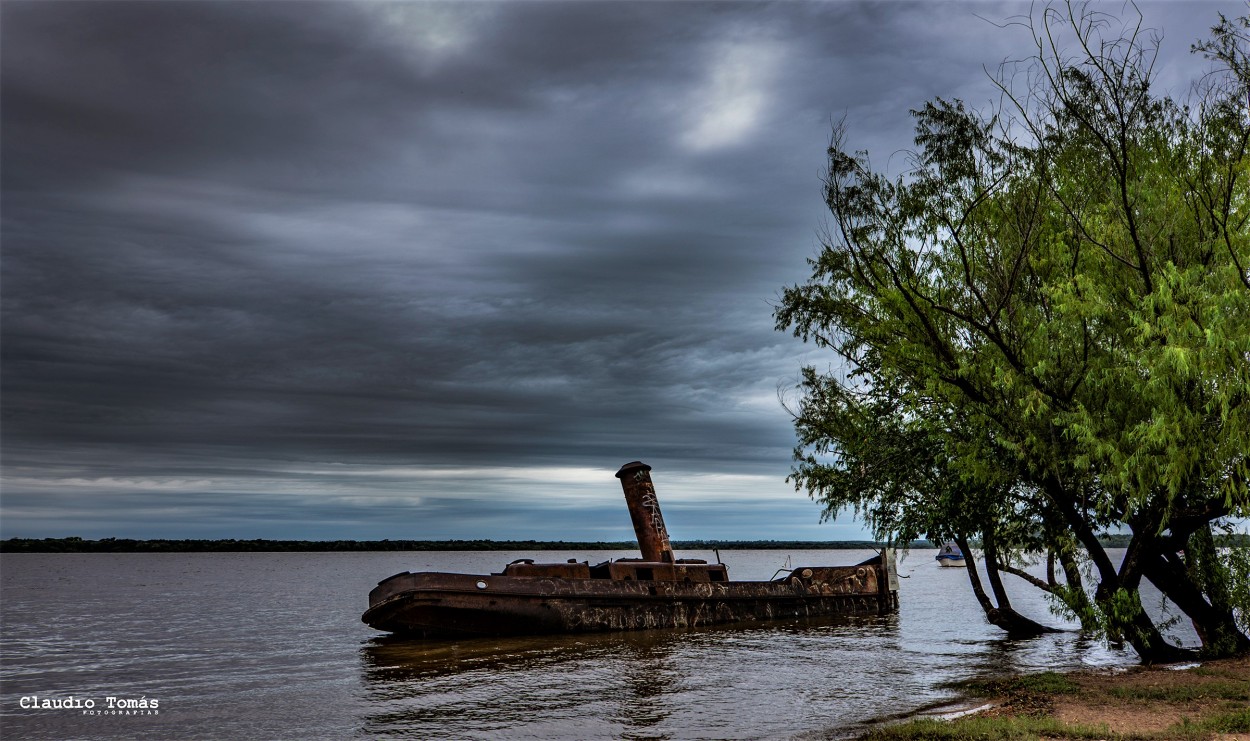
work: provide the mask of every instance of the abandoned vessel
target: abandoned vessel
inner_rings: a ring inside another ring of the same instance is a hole
[[[723,623],[832,615],[866,615],[887,613],[897,608],[898,583],[892,553],[886,551],[857,565],[797,567],[770,581],[730,581],[725,564],[674,557],[647,465],[637,461],[625,464],[615,475],[620,479],[643,558],[609,560],[592,566],[589,562],[537,563],[525,558],[507,565],[503,572],[484,575],[428,572],[395,574],[379,583],[369,594],[369,608],[362,616],[362,621],[379,630],[421,638],[590,632],[686,627]]]

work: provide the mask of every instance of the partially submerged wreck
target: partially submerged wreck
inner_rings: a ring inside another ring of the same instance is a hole
[[[675,558],[655,494],[648,465],[637,461],[625,464],[615,475],[620,479],[643,558],[610,560],[592,566],[588,562],[538,563],[526,558],[507,565],[503,572],[484,575],[428,572],[395,574],[379,583],[369,594],[369,608],[361,620],[377,630],[417,637],[438,638],[496,635],[591,632],[683,627],[813,616],[882,614],[896,610],[898,585],[893,558],[888,550],[855,566],[802,566],[769,581],[730,581],[725,564]]]

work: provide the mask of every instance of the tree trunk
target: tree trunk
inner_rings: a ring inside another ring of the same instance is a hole
[[[1073,553],[1066,549],[1060,551],[1057,555],[1067,583],[1069,606],[1076,614],[1084,630],[1092,630],[1096,628],[1096,622],[1091,612],[1091,606],[1084,586],[1081,572]]]
[[[1137,593],[1141,577],[1141,570],[1139,533],[1135,531],[1120,571],[1115,568],[1089,523],[1079,514],[1075,499],[1052,475],[1041,482],[1048,496],[1062,514],[1079,541],[1086,549],[1100,576],[1094,599],[1103,617],[1103,624],[1110,639],[1128,641],[1144,664],[1169,663],[1197,658],[1197,652],[1175,646],[1167,642],[1140,604]],[[1122,604],[1116,595],[1122,590],[1137,601],[1136,608]],[[1126,614],[1117,608],[1121,605],[1130,609]]]
[[[987,555],[987,572],[999,603],[996,607],[983,588],[971,549],[966,537],[958,534],[954,540],[965,556],[965,565],[973,591],[985,614],[987,620],[992,624],[1006,631],[1009,637],[1014,638],[1032,637],[1046,633],[1059,632],[1055,629],[1044,626],[1014,611],[1006,597],[997,568],[991,566],[991,558]]]
[[[1064,488],[1056,477],[1050,475],[1039,482],[1045,492],[1080,545],[1084,546],[1100,577],[1100,583],[1118,584],[1118,572],[1103,548],[1091,526],[1079,513],[1076,500],[1068,490]]]
[[[975,559],[965,536],[957,535],[954,539],[965,557],[965,565],[973,593],[988,618],[992,612],[996,612],[996,608],[985,592],[975,565]],[[990,623],[994,623],[994,619],[990,619]]]
[[[1202,643],[1202,655],[1214,658],[1244,655],[1250,652],[1250,639],[1240,630],[1233,613],[1226,600],[1221,607],[1217,596],[1209,603],[1195,581],[1191,580],[1184,567],[1175,557],[1170,558],[1165,555],[1158,555],[1146,564],[1146,577],[1170,600],[1190,618]],[[1212,590],[1218,595],[1224,585],[1218,582]]]
[[[1120,571],[1119,588],[1135,596],[1139,607],[1127,622],[1126,637],[1145,664],[1169,663],[1197,658],[1198,652],[1176,646],[1167,641],[1144,609],[1140,606],[1139,587],[1147,561],[1146,546],[1139,543],[1136,532],[1132,538]]]
[[[984,524],[983,541],[984,560],[988,579],[996,601],[1000,610],[1012,610],[1009,598],[1003,585],[999,571],[998,549],[995,530],[992,521]]]

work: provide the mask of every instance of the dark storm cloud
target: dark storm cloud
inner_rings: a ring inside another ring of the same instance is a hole
[[[514,524],[533,537],[581,537],[619,516],[614,468],[632,457],[650,461],[674,511],[691,514],[684,537],[751,537],[745,523],[758,523],[761,537],[789,537],[819,512],[784,484],[792,435],[775,391],[791,381],[809,351],[772,329],[769,302],[784,284],[801,280],[820,220],[819,174],[831,119],[846,113],[856,139],[882,162],[910,143],[906,110],[937,94],[981,103],[993,96],[980,66],[1022,54],[1022,36],[991,27],[1025,6],[885,3],[450,3],[6,2],[0,9],[3,130],[3,429],[5,534],[132,533],[311,537],[506,536]],[[1216,16],[1169,5],[1146,5],[1147,22],[1177,23],[1175,55]]]

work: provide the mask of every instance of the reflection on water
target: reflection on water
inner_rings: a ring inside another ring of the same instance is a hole
[[[630,633],[571,636],[488,638],[449,642],[428,642],[380,636],[361,647],[364,684],[371,704],[386,710],[364,718],[364,735],[389,735],[402,730],[420,735],[446,733],[454,725],[468,734],[502,730],[542,719],[559,719],[562,726],[603,715],[621,738],[669,738],[668,734],[654,730],[669,718],[672,690],[684,681],[672,656],[686,636],[674,631],[647,631]],[[453,702],[440,702],[450,692],[456,696]]]
[[[897,615],[595,635],[470,640],[440,643],[390,639],[359,622],[372,585],[404,569],[488,573],[527,553],[87,554],[5,555],[0,576],[0,714],[5,738],[42,739],[294,738],[307,739],[462,738],[559,739],[839,738],[870,719],[893,716],[952,697],[945,683],[982,674],[1132,663],[1133,655],[1082,639],[1073,631],[1013,642],[985,622],[961,570],[936,568],[931,553],[919,551],[901,562],[901,605]],[[160,717],[96,718],[21,709],[18,698],[35,694],[48,697],[144,696],[160,700]],[[856,563],[871,552],[722,552],[735,579],[767,579],[790,556],[796,564]],[[1046,624],[1074,628],[1052,616],[1039,592],[1013,588],[1016,609]],[[549,552],[544,561],[586,557],[584,553]],[[714,554],[693,552],[683,556],[715,559]]]
[[[626,644],[627,652],[624,662],[624,681],[627,690],[617,698],[618,709],[612,718],[625,726],[624,738],[634,739],[669,738],[668,734],[658,733],[655,729],[671,716],[667,688],[679,682],[680,674],[671,659],[670,641],[663,637],[640,636],[640,640]]]
[[[866,618],[821,618],[742,626],[717,626],[679,630],[438,642],[382,637],[367,642],[360,651],[368,707],[377,709],[366,716],[360,732],[366,736],[472,736],[621,738],[774,737],[779,728],[839,722],[829,715],[828,687],[821,682],[834,681],[839,697],[882,704],[870,686],[854,686],[854,674],[872,667],[853,665],[898,643],[898,616]]]

